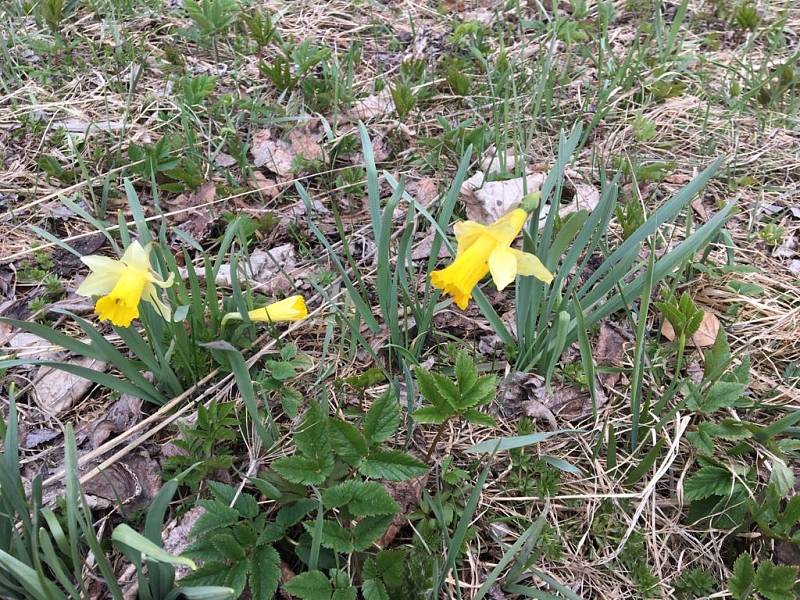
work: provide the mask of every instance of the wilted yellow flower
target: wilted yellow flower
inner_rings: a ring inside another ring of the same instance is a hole
[[[522,229],[527,217],[527,212],[519,208],[508,213],[490,225],[484,225],[471,221],[463,221],[455,224],[454,229],[457,245],[457,256],[453,263],[445,268],[431,273],[431,284],[452,296],[455,302],[462,310],[466,309],[474,287],[490,271],[497,288],[501,291],[519,275],[533,276],[546,283],[551,283],[553,276],[535,255],[514,249],[511,245]]]
[[[293,295],[282,300],[248,312],[248,316],[251,321],[258,322],[275,322],[298,321],[307,317],[308,313],[303,296],[299,295]],[[242,314],[238,312],[232,312],[224,315],[221,323],[224,324],[230,320],[242,320]]]
[[[171,310],[158,296],[157,287],[166,288],[172,285],[174,278],[172,273],[166,281],[152,270],[149,257],[151,245],[144,247],[137,241],[133,241],[126,249],[120,260],[98,255],[85,256],[80,259],[90,268],[91,272],[79,287],[77,293],[84,296],[102,296],[96,301],[95,310],[101,320],[108,320],[117,326],[128,327],[134,318],[139,317],[139,305],[142,300],[150,302],[165,319],[171,319]]]

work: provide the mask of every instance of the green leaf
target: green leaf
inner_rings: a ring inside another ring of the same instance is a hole
[[[269,371],[272,377],[279,381],[285,381],[292,378],[296,375],[295,369],[291,362],[270,360],[265,361],[265,366]]]
[[[387,391],[375,400],[368,411],[364,421],[364,434],[369,441],[373,444],[382,442],[390,438],[397,429],[400,423],[401,417],[399,405],[391,391]]]
[[[730,472],[724,468],[712,466],[704,466],[685,482],[684,487],[684,496],[687,501],[693,501],[703,499],[712,496],[724,496],[730,493],[732,482],[732,477]]]
[[[715,423],[703,423],[701,425],[710,436],[732,441],[736,441],[751,438],[754,434],[748,427],[746,423],[732,419],[726,419]]]
[[[776,458],[772,462],[772,470],[769,481],[770,483],[775,485],[776,489],[781,497],[785,497],[794,489],[795,478],[793,470],[787,466],[784,461]]]
[[[362,584],[362,593],[364,597],[364,600],[391,600],[383,582],[378,579],[365,579]]]
[[[312,401],[303,418],[299,426],[294,432],[294,441],[298,451],[306,457],[311,458],[318,458],[329,454],[330,450],[330,445],[328,437],[328,415],[324,414],[320,406],[316,401]]]
[[[729,345],[727,341],[727,335],[721,326],[718,331],[714,344],[704,353],[704,379],[715,379],[727,369],[731,359],[731,354]]]
[[[276,460],[272,465],[274,470],[287,480],[293,483],[304,485],[321,485],[332,471],[334,464],[333,456],[329,454],[318,460],[301,456],[284,457]]]
[[[356,427],[351,424],[341,420],[334,419],[329,422],[329,437],[331,446],[334,452],[343,460],[351,465],[355,465],[368,454],[368,442],[362,434]]]
[[[422,424],[442,424],[451,417],[455,415],[455,413],[449,406],[433,405],[424,406],[416,410],[412,413],[412,417],[415,422]]]
[[[225,585],[227,574],[230,569],[226,564],[214,561],[206,561],[202,566],[195,571],[187,575],[181,579],[181,583],[190,583],[193,585]]]
[[[493,417],[478,410],[470,408],[463,412],[463,418],[470,423],[481,426],[491,427],[495,427],[496,423]]]
[[[460,399],[459,408],[470,408],[476,406],[485,404],[493,400],[496,396],[497,380],[494,375],[485,375],[478,378],[475,385]]]
[[[117,526],[112,533],[112,541],[127,546],[136,550],[150,559],[164,563],[187,566],[193,570],[197,568],[196,564],[190,559],[185,557],[173,555],[165,550],[134,530],[124,523]]]
[[[473,361],[467,352],[462,350],[457,354],[455,365],[455,373],[459,391],[462,396],[472,389],[478,380],[478,373]]]
[[[192,535],[197,538],[202,536],[214,530],[229,526],[234,524],[239,520],[240,516],[237,510],[219,502],[215,501],[201,501],[200,505],[206,510],[198,519],[192,529]]]
[[[692,407],[693,402],[689,402],[690,408],[695,409],[707,414],[712,413],[722,408],[733,407],[742,395],[746,387],[746,384],[724,381],[716,381],[709,389],[706,393],[700,404]]]
[[[794,495],[787,503],[787,504],[780,519],[781,524],[787,529],[787,531],[796,526],[800,521],[800,495]]]
[[[247,582],[247,576],[250,565],[248,560],[244,560],[236,563],[226,569],[227,571],[223,585],[234,589],[237,598],[243,591]]]
[[[400,509],[399,505],[393,500],[382,484],[375,482],[365,482],[354,480],[350,480],[334,486],[322,492],[322,497],[324,505],[329,508],[337,508],[346,505],[349,512],[355,516],[370,516],[390,514],[396,514]]]
[[[283,587],[288,593],[302,600],[330,600],[333,592],[332,586],[327,578],[321,571],[315,570],[297,575],[287,582]]]
[[[332,520],[326,519],[323,523],[320,541],[321,545],[336,552],[352,552],[354,549],[352,536],[351,532],[343,527],[337,522]],[[309,532],[312,533],[314,525],[310,523],[303,524]]]
[[[242,547],[230,533],[222,533],[213,536],[210,541],[214,547],[226,560],[233,561],[242,561],[245,557],[245,553]]]
[[[335,591],[332,596],[331,600],[356,600],[357,594],[357,589],[351,586],[344,589],[339,589]]]
[[[541,442],[555,435],[567,433],[567,430],[558,430],[554,431],[536,433],[520,436],[512,436],[497,438],[491,438],[467,448],[466,451],[472,453],[485,453],[498,452],[527,446]]]
[[[428,467],[423,463],[415,458],[401,451],[393,450],[373,450],[369,455],[358,467],[359,472],[368,477],[375,479],[385,479],[395,481],[401,481],[422,475],[428,471]]]
[[[393,519],[393,515],[384,515],[382,516],[368,517],[359,522],[352,530],[353,544],[356,551],[365,551],[379,538],[384,534],[391,523]]]
[[[714,451],[714,447],[713,440],[709,434],[706,427],[702,427],[708,423],[701,423],[697,431],[687,432],[686,437],[692,445],[693,445],[702,453],[709,456],[713,455]]]
[[[794,566],[784,565],[775,566],[771,561],[760,562],[755,575],[755,587],[758,592],[769,600],[796,600],[793,590],[797,574],[797,570]]]
[[[735,600],[746,600],[750,595],[753,589],[755,578],[755,569],[751,557],[747,554],[742,553],[735,561],[733,567],[733,573],[728,583],[729,592]]]
[[[435,386],[440,395],[452,408],[457,409],[460,407],[461,399],[461,394],[457,385],[452,380],[438,372],[431,372],[430,374],[433,380]]]
[[[446,399],[442,396],[437,387],[435,381],[431,372],[418,367],[415,371],[418,387],[421,395],[427,400],[435,406],[449,409],[449,404]]]

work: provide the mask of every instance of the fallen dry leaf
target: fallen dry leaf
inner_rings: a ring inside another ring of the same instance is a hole
[[[170,212],[176,212],[171,218],[177,223],[183,224],[181,228],[196,240],[201,241],[209,232],[214,221],[214,217],[209,206],[214,200],[216,196],[216,185],[211,181],[206,181],[196,191],[189,194],[182,194],[168,201],[167,205]]]
[[[631,342],[631,334],[620,327],[605,320],[601,325],[597,341],[592,356],[599,366],[616,367],[621,367],[627,344]],[[598,373],[598,379],[605,385],[612,388],[620,379],[622,374],[618,372]]]
[[[390,90],[387,88],[377,94],[371,95],[355,103],[348,115],[350,119],[355,121],[360,120],[364,121],[383,116],[391,113],[396,109],[393,101]]]
[[[397,503],[401,508],[386,531],[376,543],[379,547],[384,548],[391,544],[399,531],[408,520],[408,513],[418,505],[421,494],[430,476],[426,474],[412,479],[400,482],[387,482],[385,485],[390,495]]]
[[[240,284],[245,282],[249,283],[253,289],[257,289],[263,293],[272,293],[290,289],[296,278],[292,276],[297,262],[293,244],[285,244],[266,250],[256,249],[250,253],[248,260],[239,261],[237,273]],[[221,266],[217,274],[216,281],[217,285],[228,287],[232,285],[231,263],[226,263]],[[196,275],[201,279],[205,278],[205,269],[195,268]],[[179,270],[184,278],[188,275],[187,267],[183,267]],[[284,271],[289,278],[283,275]]]
[[[166,551],[175,555],[181,555],[193,542],[190,535],[192,529],[199,518],[206,512],[204,508],[197,506],[188,511],[178,519],[173,520],[166,526],[163,538],[163,546]],[[181,577],[186,575],[191,571],[186,565],[176,565],[176,576]]]
[[[294,154],[289,144],[282,140],[272,140],[272,132],[268,129],[264,129],[254,134],[250,151],[253,157],[253,164],[257,167],[265,167],[275,174],[284,177],[290,176],[293,171]]]
[[[83,491],[93,508],[107,508],[113,505],[128,505],[134,509],[147,506],[161,487],[161,474],[159,464],[148,455],[143,452],[139,454],[129,454],[105,469],[99,474],[83,484]],[[97,464],[88,464],[80,470],[81,475],[92,470]]]
[[[511,210],[518,207],[525,194],[537,191],[541,188],[546,176],[541,173],[535,173],[522,177],[497,181],[485,182],[484,172],[477,172],[462,184],[461,191],[466,210],[467,219],[481,223],[490,223],[498,219]]]
[[[269,201],[278,196],[282,189],[282,188],[273,178],[269,178],[259,171],[254,170],[251,175],[250,182],[251,186],[260,194],[263,200]]]
[[[712,346],[716,339],[720,326],[718,318],[712,313],[708,311],[704,311],[703,318],[697,332],[687,342],[687,346],[691,346],[699,348],[703,348]],[[676,337],[674,329],[669,321],[665,319],[662,324],[661,331],[662,335],[670,341],[674,341]]]
[[[214,160],[216,166],[227,168],[231,167],[237,164],[237,160],[232,156],[225,153],[221,152],[217,154]]]
[[[700,219],[704,222],[708,221],[710,215],[710,211],[703,205],[702,198],[698,196],[691,204],[692,209],[693,209]]]
[[[415,182],[409,183],[408,189],[409,193],[413,195],[419,204],[426,207],[438,197],[438,186],[435,180],[429,177],[424,177]]]
[[[312,131],[307,127],[298,127],[289,132],[289,138],[292,152],[297,156],[300,156],[307,160],[323,160],[324,156],[323,150],[320,144],[322,133]]]
[[[552,385],[552,394],[546,389],[544,378],[533,373],[515,372],[505,378],[502,384],[502,411],[507,418],[516,418],[523,415],[546,420],[552,429],[558,429],[557,417],[567,420],[574,420],[583,418],[592,413],[592,401],[589,392],[581,390],[565,385]],[[596,389],[598,408],[605,404],[607,399],[601,387]]]
[[[89,435],[92,448],[96,448],[109,438],[112,433],[119,434],[139,422],[142,415],[141,409],[143,403],[142,399],[124,393],[109,409],[102,419],[92,424],[91,431]]]
[[[35,390],[40,407],[47,413],[53,416],[57,415],[69,409],[82,398],[91,388],[94,384],[88,380],[73,374],[46,366],[41,366],[37,372]],[[103,372],[106,368],[106,363],[92,358],[83,357],[70,360],[70,364],[81,366],[96,371]]]

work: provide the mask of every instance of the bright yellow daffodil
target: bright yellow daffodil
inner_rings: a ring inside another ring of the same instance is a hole
[[[303,296],[299,295],[293,295],[282,300],[248,312],[249,321],[260,322],[277,322],[298,321],[307,317],[308,313]],[[232,312],[224,315],[221,323],[224,324],[230,320],[242,320],[242,315],[238,312]]]
[[[462,221],[455,224],[454,229],[457,245],[457,255],[453,263],[443,269],[431,272],[431,284],[452,296],[455,302],[462,310],[466,309],[474,287],[486,274],[490,272],[498,290],[502,290],[519,275],[532,276],[548,284],[552,281],[553,276],[535,255],[512,248],[511,245],[522,229],[528,215],[525,210],[518,208],[508,213],[490,225],[485,225],[471,221]]]
[[[82,262],[90,268],[91,272],[77,290],[77,294],[89,297],[100,296],[95,305],[95,310],[101,320],[108,320],[117,326],[128,327],[134,318],[139,317],[139,304],[143,300],[151,303],[163,318],[170,320],[172,311],[158,296],[158,288],[166,288],[172,285],[174,278],[173,274],[165,281],[152,269],[149,256],[152,245],[143,246],[137,241],[133,241],[126,249],[121,259],[117,260],[105,256],[93,255],[81,257]]]

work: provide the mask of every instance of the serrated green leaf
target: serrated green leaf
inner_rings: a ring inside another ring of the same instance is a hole
[[[288,593],[302,600],[331,600],[333,589],[327,577],[320,571],[315,570],[304,573],[298,574],[286,583],[283,587]]]
[[[730,493],[732,484],[732,476],[730,472],[724,468],[713,466],[704,466],[686,481],[684,485],[684,496],[687,501],[693,501],[703,499],[712,496],[724,496]]]
[[[194,585],[213,586],[226,585],[226,578],[229,568],[226,564],[214,561],[206,561],[201,567],[185,576],[181,580],[182,585],[190,583]]]
[[[222,533],[211,536],[211,543],[217,551],[229,561],[242,561],[245,557],[245,553],[242,547],[230,533]]]
[[[438,372],[432,372],[430,373],[437,391],[442,398],[454,409],[458,409],[460,406],[461,395],[457,386],[452,380]]]
[[[474,386],[461,398],[459,408],[470,408],[491,402],[496,397],[497,381],[495,375],[485,375],[478,378]]]
[[[391,523],[393,519],[393,515],[385,515],[383,516],[367,517],[358,523],[352,530],[352,536],[354,549],[358,551],[366,551],[378,539],[384,534]]]
[[[776,458],[772,462],[772,471],[770,476],[769,483],[774,485],[780,497],[785,497],[794,487],[795,479],[794,472],[788,467],[784,461]]]
[[[320,541],[322,546],[336,552],[352,552],[354,548],[353,543],[353,537],[351,532],[343,527],[337,522],[326,518],[323,523]],[[303,524],[308,532],[313,534],[314,524],[308,522]]]
[[[455,416],[455,412],[449,406],[433,405],[427,405],[416,410],[412,413],[412,417],[415,422],[422,424],[439,424],[443,423],[451,417]]]
[[[365,579],[362,584],[362,593],[364,597],[364,600],[391,600],[383,582],[378,579]]]
[[[755,580],[755,569],[751,557],[747,554],[741,554],[734,563],[733,568],[733,573],[728,583],[729,592],[735,600],[746,600],[752,592]]]
[[[400,424],[401,418],[399,405],[393,394],[389,390],[376,399],[370,407],[366,415],[364,422],[364,434],[370,443],[374,444],[382,442],[390,438],[395,432]]]
[[[717,381],[708,389],[700,403],[694,405],[694,402],[689,402],[690,408],[709,414],[714,412],[722,408],[733,407],[742,395],[746,387],[745,384],[735,382],[721,381]]]
[[[337,419],[332,419],[329,424],[330,443],[334,453],[350,465],[355,465],[364,457],[368,454],[368,442],[358,429],[350,423]]]
[[[704,423],[706,432],[711,436],[731,441],[746,439],[753,437],[753,433],[748,427],[746,423],[732,419],[725,419],[716,423]]]
[[[432,404],[439,407],[449,407],[448,403],[438,390],[434,379],[430,371],[418,367],[415,370],[418,388],[421,395]]]
[[[198,538],[203,536],[212,531],[235,524],[240,518],[238,511],[218,501],[205,500],[200,502],[200,506],[204,508],[205,512],[199,517],[192,529],[192,533],[193,537]]]
[[[303,456],[310,458],[319,458],[330,454],[330,444],[328,434],[328,415],[323,413],[321,408],[317,402],[312,401],[303,418],[299,426],[294,433],[294,441],[297,449]]]
[[[467,352],[461,350],[456,357],[455,368],[456,379],[460,393],[462,396],[472,389],[478,380],[478,373],[473,361]]]
[[[475,409],[470,408],[463,412],[463,418],[470,423],[481,426],[491,427],[495,427],[496,425],[494,418],[487,414]]]
[[[793,590],[797,575],[797,571],[796,567],[787,565],[774,565],[771,561],[760,562],[756,572],[754,581],[755,587],[759,594],[770,600],[796,600]]]
[[[697,431],[689,432],[685,435],[689,442],[693,445],[702,453],[709,456],[713,455],[714,451],[713,439],[710,436],[706,428],[702,427],[708,423],[701,423]]]
[[[730,349],[724,329],[720,326],[714,344],[704,353],[704,379],[714,379],[718,377],[727,369],[731,359],[731,354]]]
[[[324,505],[329,508],[337,508],[346,505],[349,512],[355,516],[371,516],[389,514],[395,514],[400,508],[382,485],[376,482],[365,482],[354,480],[350,480],[329,488],[321,493]]]
[[[373,450],[369,455],[358,467],[359,472],[368,477],[375,479],[385,479],[395,481],[400,481],[422,475],[428,471],[428,467],[423,463],[415,458],[401,451],[393,450]]]
[[[356,600],[357,594],[357,589],[351,586],[347,588],[335,590],[330,600]]]
[[[781,524],[788,532],[800,522],[800,495],[794,495],[788,501],[780,519]]]
[[[248,560],[243,560],[228,567],[223,585],[234,589],[235,597],[241,595],[247,583],[247,576],[250,569],[250,564]]]
[[[318,459],[309,458],[302,456],[283,457],[273,462],[272,466],[274,470],[287,480],[293,483],[304,485],[321,485],[332,471],[334,464],[334,460],[332,455],[328,454]]]
[[[272,377],[279,381],[285,381],[292,378],[296,375],[295,369],[291,362],[270,360],[265,361],[265,366],[269,371]]]

